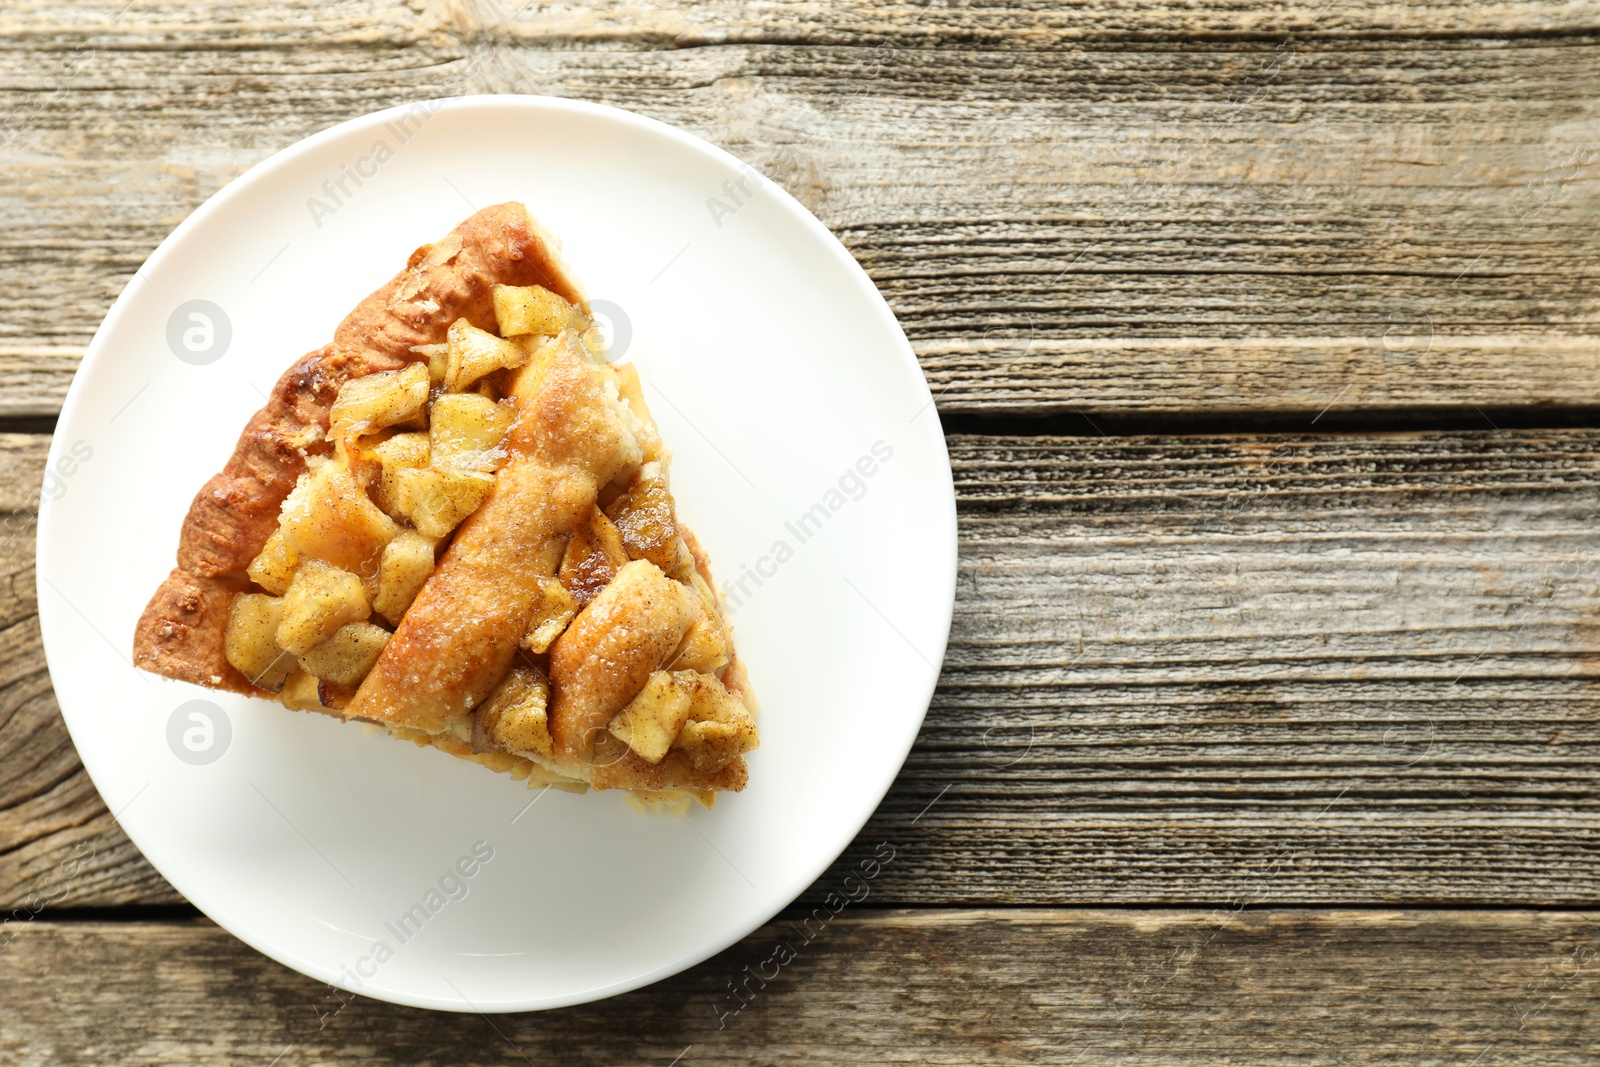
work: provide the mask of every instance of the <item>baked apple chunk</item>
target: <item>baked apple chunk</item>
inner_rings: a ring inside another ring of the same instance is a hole
[[[381,724],[394,735],[544,786],[627,790],[652,801],[688,796],[703,802],[747,784],[746,754],[758,745],[755,706],[705,555],[679,519],[670,486],[670,461],[632,365],[609,365],[591,349],[598,336],[586,304],[523,207],[509,203],[477,213],[441,242],[418,250],[398,276],[362,303],[337,329],[333,343],[292,366],[242,436],[230,464],[198,496],[181,533],[178,565],[152,600],[135,634],[135,661],[147,670],[203,685],[274,697],[287,707]]]

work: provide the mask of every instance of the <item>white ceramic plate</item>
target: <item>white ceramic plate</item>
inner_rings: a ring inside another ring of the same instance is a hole
[[[660,123],[608,107],[548,98],[498,96],[428,102],[347,122],[274,155],[220,192],[179,226],[128,285],[98,331],[68,396],[52,446],[39,525],[38,586],[44,641],[61,709],[87,770],[129,836],[172,885],[228,931],[286,965],[343,988],[407,1005],[457,1010],[523,1010],[583,1002],[635,988],[699,962],[757,928],[815,880],[861,829],[900,767],[925,715],[951,622],[957,546],[951,474],[936,412],[909,345],[876,288],[840,244],[799,203],[725,152]],[[194,492],[224,461],[246,421],[289,362],[327,341],[344,313],[400,267],[413,248],[443,235],[476,207],[518,199],[562,241],[565,258],[641,371],[651,405],[676,456],[673,473],[681,514],[701,537],[732,600],[737,641],[763,709],[748,789],[683,819],[638,814],[617,794],[534,793],[503,775],[348,724],[145,675],[129,665],[135,619],[172,564],[179,525]]]

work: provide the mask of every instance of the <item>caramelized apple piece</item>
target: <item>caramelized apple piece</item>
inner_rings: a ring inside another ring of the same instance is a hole
[[[463,317],[451,325],[448,332],[448,352],[444,384],[449,393],[463,392],[484,376],[497,370],[519,366],[527,360],[529,354],[522,347],[473,326]]]
[[[559,574],[561,583],[572,596],[578,607],[585,605],[603,588],[613,580],[617,572],[629,559],[618,528],[596,507],[591,512],[589,520],[574,530],[566,547]]]
[[[278,597],[251,593],[236,595],[231,604],[225,634],[224,654],[227,661],[249,679],[253,685],[270,692],[276,692],[282,688],[294,665],[294,657],[280,648],[276,640],[276,634],[284,614],[284,601]]]
[[[358,687],[347,687],[325,679],[317,679],[317,699],[320,706],[327,709],[342,711],[347,707],[354,697]]]
[[[429,434],[421,432],[395,434],[366,451],[379,464],[379,475],[371,484],[372,495],[378,506],[392,518],[405,518],[405,511],[398,506],[400,470],[427,468],[430,460]]]
[[[668,661],[669,668],[690,670],[708,674],[718,673],[732,658],[731,640],[715,594],[698,572],[691,569],[685,582],[698,595],[700,612],[679,648]]]
[[[361,573],[375,573],[376,561],[383,548],[400,530],[393,520],[383,513],[338,463],[328,461],[304,477],[284,502],[279,524],[287,544],[301,556],[321,560],[345,570]]]
[[[343,625],[364,620],[370,615],[362,580],[355,574],[331,565],[320,559],[313,558],[302,561],[283,599],[282,617],[276,632],[277,645],[297,655],[303,654],[329,637]]]
[[[634,431],[646,462],[658,462],[664,457],[665,451],[658,429],[644,397],[642,385],[636,369],[631,363],[613,365],[611,369],[618,388],[619,396],[633,415],[636,423]]]
[[[665,755],[687,722],[692,703],[690,686],[693,672],[668,673],[660,670],[653,672],[643,688],[624,709],[610,721],[609,732],[626,744],[640,757],[650,763],[658,763]]]
[[[485,472],[465,470],[446,470],[430,467],[423,469],[401,469],[398,474],[397,506],[410,518],[419,533],[436,538],[445,536],[478,507],[487,496],[493,484],[493,476]]]
[[[285,593],[293,577],[298,561],[298,554],[287,542],[281,527],[271,535],[261,551],[248,567],[247,572],[250,579],[276,597]]]
[[[450,345],[446,343],[412,345],[409,351],[425,357],[430,379],[430,386],[434,389],[442,389],[448,375]]]
[[[560,535],[547,540],[531,560],[529,566],[532,573],[545,577],[555,577],[564,556],[565,548],[569,540],[569,535]]]
[[[512,404],[499,404],[487,397],[476,394],[448,394],[439,397],[431,407],[429,434],[432,465],[441,468],[488,471],[496,471],[506,457],[501,445],[515,415]]]
[[[473,735],[473,751],[506,750],[517,752],[532,752],[550,758],[554,757],[554,746],[548,730],[547,711],[549,684],[545,673],[533,664],[520,663],[513,666],[502,681],[474,714]]]
[[[727,636],[719,621],[710,616],[701,616],[691,627],[679,648],[667,662],[674,668],[710,674],[719,670],[729,662],[730,656]]]
[[[518,286],[494,285],[492,292],[497,323],[502,337],[525,335],[555,336],[568,329],[584,332],[591,324],[587,315],[558,295],[540,286]]]
[[[688,752],[697,770],[709,773],[724,767],[734,759],[758,746],[758,735],[754,721],[747,719],[737,722],[724,722],[710,721],[686,723],[673,746]]]
[[[683,580],[694,568],[693,558],[677,529],[673,500],[663,468],[658,461],[643,465],[631,487],[607,507],[607,514],[615,524],[629,558],[650,560],[670,576]]]
[[[553,577],[540,579],[527,634],[521,641],[522,647],[534,653],[544,653],[562,633],[576,615],[579,607],[573,596],[559,580]]]
[[[719,600],[709,584],[704,579],[697,570],[692,570],[683,581],[695,591],[699,598],[702,609],[709,616],[715,619],[721,620],[721,609]]]
[[[373,610],[397,626],[402,616],[432,573],[435,565],[436,540],[413,530],[404,530],[385,547],[380,563],[377,593],[373,601]]]
[[[319,679],[308,673],[296,663],[291,674],[278,695],[278,699],[284,706],[294,710],[313,711],[324,710],[326,706],[321,703],[319,692]]]
[[[544,653],[576,615],[578,605],[556,577],[569,538],[565,535],[549,539],[530,562],[528,570],[541,578],[530,614],[527,632],[521,642],[521,647],[535,653]]]
[[[301,655],[298,662],[302,669],[322,681],[330,682],[337,686],[354,689],[370,670],[389,639],[390,633],[368,622],[354,622],[340,627],[330,636]]]
[[[427,366],[418,363],[402,370],[379,372],[352,379],[343,384],[330,411],[329,437],[341,439],[412,421],[420,416],[428,398],[430,380]]]
[[[688,719],[671,747],[688,752],[697,770],[711,772],[721,768],[739,756],[758,747],[758,729],[746,706],[713,675],[683,671],[676,675],[689,675],[692,680],[687,681],[691,702]]]

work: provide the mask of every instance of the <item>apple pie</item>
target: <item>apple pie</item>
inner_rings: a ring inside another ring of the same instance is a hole
[[[748,778],[744,754],[757,746],[754,703],[704,551],[678,517],[669,482],[670,460],[631,364],[609,364],[586,302],[555,255],[552,241],[518,203],[478,211],[439,242],[417,249],[402,272],[361,303],[337,328],[332,343],[293,364],[246,427],[227,465],[196,496],[181,530],[176,566],[151,599],[134,634],[135,663],[145,670],[211,688],[276,698],[287,707],[377,724],[395,735],[547,787],[625,789],[652,800],[690,796],[708,805],[717,791],[742,789]]]

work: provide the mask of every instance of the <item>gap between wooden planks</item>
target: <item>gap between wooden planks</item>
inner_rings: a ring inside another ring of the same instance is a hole
[[[962,547],[955,623],[939,687],[917,746],[885,802],[843,861],[811,891],[815,897],[883,840],[903,856],[876,884],[875,899],[888,903],[1375,903],[1587,905],[1600,896],[1600,616],[1600,430],[1163,438],[951,438]],[[88,906],[177,900],[114,826],[74,757],[48,685],[34,616],[30,487],[39,482],[44,437],[0,435],[7,515],[0,693],[0,901],[46,892],[58,903]],[[57,889],[62,862],[84,846],[94,851],[83,873]]]

